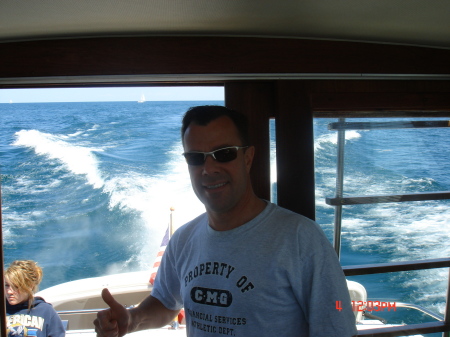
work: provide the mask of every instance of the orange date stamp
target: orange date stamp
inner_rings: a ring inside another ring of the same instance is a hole
[[[396,302],[373,301],[351,301],[352,309],[354,311],[362,312],[365,311],[385,311],[383,310],[392,311],[390,310],[396,311]],[[340,301],[336,301],[336,309],[340,311],[343,309],[342,306],[342,302]]]

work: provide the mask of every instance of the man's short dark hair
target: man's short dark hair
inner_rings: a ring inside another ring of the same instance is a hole
[[[242,146],[249,146],[248,124],[248,120],[246,116],[241,113],[223,106],[209,105],[202,106],[195,106],[190,108],[185,114],[182,121],[181,136],[184,145],[184,136],[187,129],[191,123],[194,123],[201,126],[206,126],[212,121],[224,116],[230,118],[233,122],[238,130],[239,136],[242,142]]]

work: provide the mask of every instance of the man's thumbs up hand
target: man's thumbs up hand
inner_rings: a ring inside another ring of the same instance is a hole
[[[102,298],[109,307],[109,309],[104,310],[97,313],[97,317],[94,321],[95,329],[97,336],[102,337],[121,337],[128,332],[129,314],[125,307],[116,301],[107,288],[102,290]]]

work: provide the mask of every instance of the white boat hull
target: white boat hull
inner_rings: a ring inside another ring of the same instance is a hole
[[[144,298],[150,294],[152,287],[149,281],[149,271],[133,272],[121,274],[109,275],[101,277],[83,279],[60,284],[46,289],[37,293],[36,296],[40,296],[53,305],[56,311],[78,311],[74,313],[59,314],[63,320],[68,320],[68,330],[93,329],[93,321],[96,316],[96,311],[108,307],[101,297],[101,292],[103,288],[108,288],[117,301],[126,306],[131,306],[140,303]],[[79,314],[80,310],[98,309],[91,313]]]

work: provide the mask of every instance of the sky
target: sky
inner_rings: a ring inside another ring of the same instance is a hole
[[[48,102],[85,102],[116,101],[138,101],[144,94],[147,101],[175,101],[224,100],[224,89],[221,85],[216,87],[136,87],[92,88],[64,88],[42,89],[0,89],[0,103],[25,103]]]

